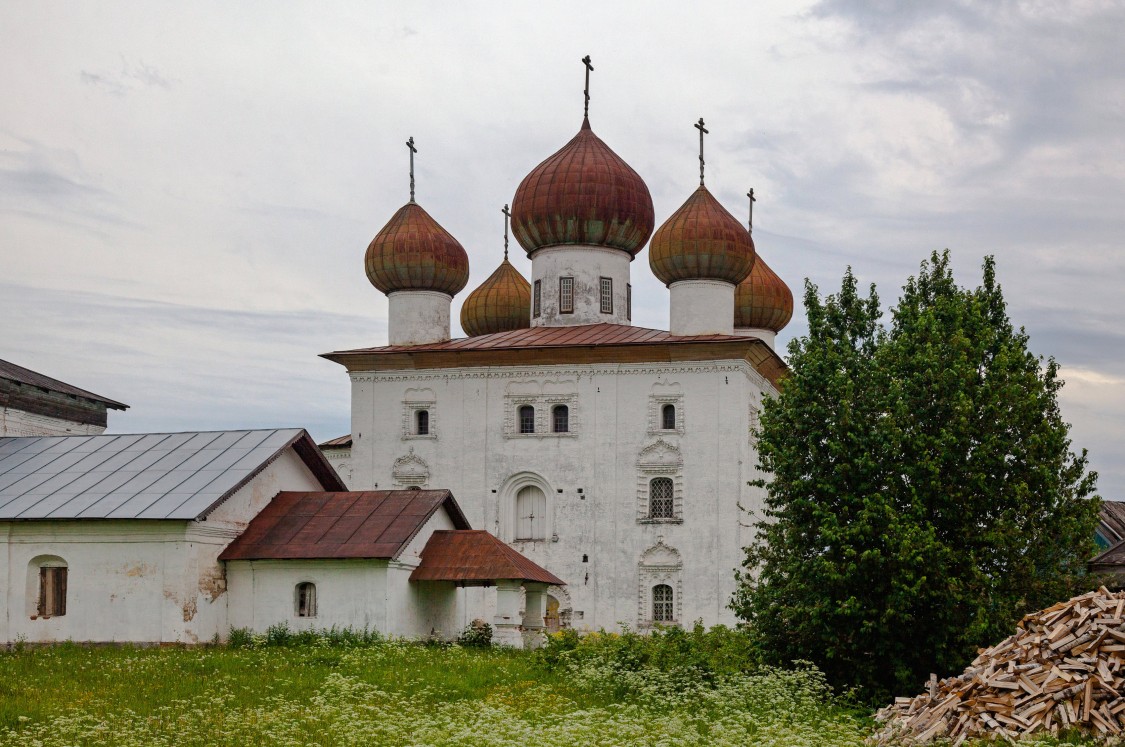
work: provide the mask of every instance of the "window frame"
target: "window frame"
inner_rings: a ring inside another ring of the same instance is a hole
[[[574,276],[559,276],[559,314],[573,314],[575,309],[575,299]]]
[[[430,413],[428,409],[420,408],[415,411],[415,435],[422,436],[426,436],[430,435]]]
[[[38,598],[36,612],[37,618],[44,619],[65,616],[66,612],[68,577],[68,567],[63,565],[53,565],[45,564],[39,566],[38,577],[39,581]]]
[[[631,283],[626,283],[626,315],[627,321],[631,321],[632,299]]]
[[[557,434],[570,433],[569,422],[569,407],[565,404],[557,404],[551,407],[551,432]],[[562,417],[561,428],[560,427],[560,413]]]
[[[601,276],[599,279],[599,305],[600,313],[605,314],[614,314],[613,303],[613,281],[611,277]]]
[[[315,619],[318,615],[318,604],[316,583],[309,581],[304,581],[298,583],[295,587],[295,617],[305,619]]]
[[[675,591],[669,583],[658,583],[651,588],[652,605],[651,610],[651,623],[656,624],[675,624]],[[658,599],[658,595],[662,597],[667,597]]]
[[[535,406],[530,404],[522,404],[517,406],[517,433],[520,435],[533,435],[536,433],[535,426]],[[525,413],[530,410],[530,420],[525,420]],[[526,428],[529,424],[530,429]]]
[[[676,519],[675,482],[671,477],[662,475],[653,477],[649,480],[648,518],[654,520],[671,520]],[[658,487],[662,495],[657,496]],[[660,511],[656,510],[659,501]]]
[[[534,280],[533,289],[532,314],[532,318],[539,318],[541,315],[541,288],[542,284],[540,279]]]

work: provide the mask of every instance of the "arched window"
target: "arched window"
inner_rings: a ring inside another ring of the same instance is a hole
[[[421,409],[423,410],[417,410],[415,414],[416,426],[416,435],[429,435],[430,429],[430,420],[428,410]]]
[[[518,491],[516,499],[516,540],[533,540],[546,539],[546,495],[538,486],[525,486]]]
[[[296,617],[315,618],[317,615],[316,585],[310,582],[303,582],[296,586]]]
[[[66,562],[59,558],[43,558],[32,561],[37,567],[38,585],[38,596],[36,602],[36,615],[40,618],[46,618],[64,616],[66,612],[68,569]]]
[[[676,409],[674,404],[665,404],[662,408],[662,429],[667,430],[676,430]]]
[[[518,408],[519,429],[519,433],[524,434],[531,434],[535,433],[535,414],[534,407],[529,405],[525,405]]]
[[[649,486],[649,518],[658,519],[667,519],[674,518],[674,485],[672,479],[665,477],[658,477],[651,480]]]
[[[666,584],[660,584],[653,587],[652,592],[653,605],[652,610],[652,618],[653,622],[674,622],[673,588]]]
[[[552,410],[552,432],[557,433],[567,433],[569,430],[569,408],[565,405],[557,405]]]

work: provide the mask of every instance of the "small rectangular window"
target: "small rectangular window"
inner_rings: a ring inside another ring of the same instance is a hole
[[[565,433],[569,432],[569,408],[565,405],[558,405],[553,408],[552,413],[552,432],[557,433]]]
[[[429,435],[430,431],[429,422],[429,414],[428,410],[418,410],[416,413],[416,435]]]
[[[601,313],[609,314],[613,314],[613,296],[612,279],[607,277],[600,277],[600,309]]]
[[[532,318],[538,318],[541,314],[541,280],[535,280],[533,290],[533,299]]]
[[[528,405],[520,407],[518,411],[519,427],[520,434],[535,434],[535,414],[534,407]]]
[[[631,321],[631,284],[627,284],[626,288],[627,292],[626,304],[627,308],[626,307],[627,320]]]
[[[559,282],[559,311],[564,314],[574,312],[574,277],[560,277]]]

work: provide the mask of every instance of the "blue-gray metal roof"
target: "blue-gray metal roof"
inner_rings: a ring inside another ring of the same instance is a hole
[[[293,446],[329,490],[343,488],[331,485],[335,475],[330,466],[314,463],[323,458],[303,428],[285,429],[117,435],[0,438],[0,520],[59,519],[158,519],[191,520],[201,518],[259,472],[289,446]]]

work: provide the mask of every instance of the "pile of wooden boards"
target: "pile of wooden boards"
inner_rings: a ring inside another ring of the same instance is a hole
[[[1075,728],[1092,735],[1114,737],[1125,734],[1125,592],[1114,593],[1102,588],[1026,616],[1019,624],[1016,633],[997,645],[982,650],[962,675],[938,681],[932,677],[928,692],[913,698],[898,698],[875,716],[884,726],[869,742],[874,745],[921,745],[940,739],[950,740],[955,747],[968,739],[994,737],[1013,741],[1024,735]]]

